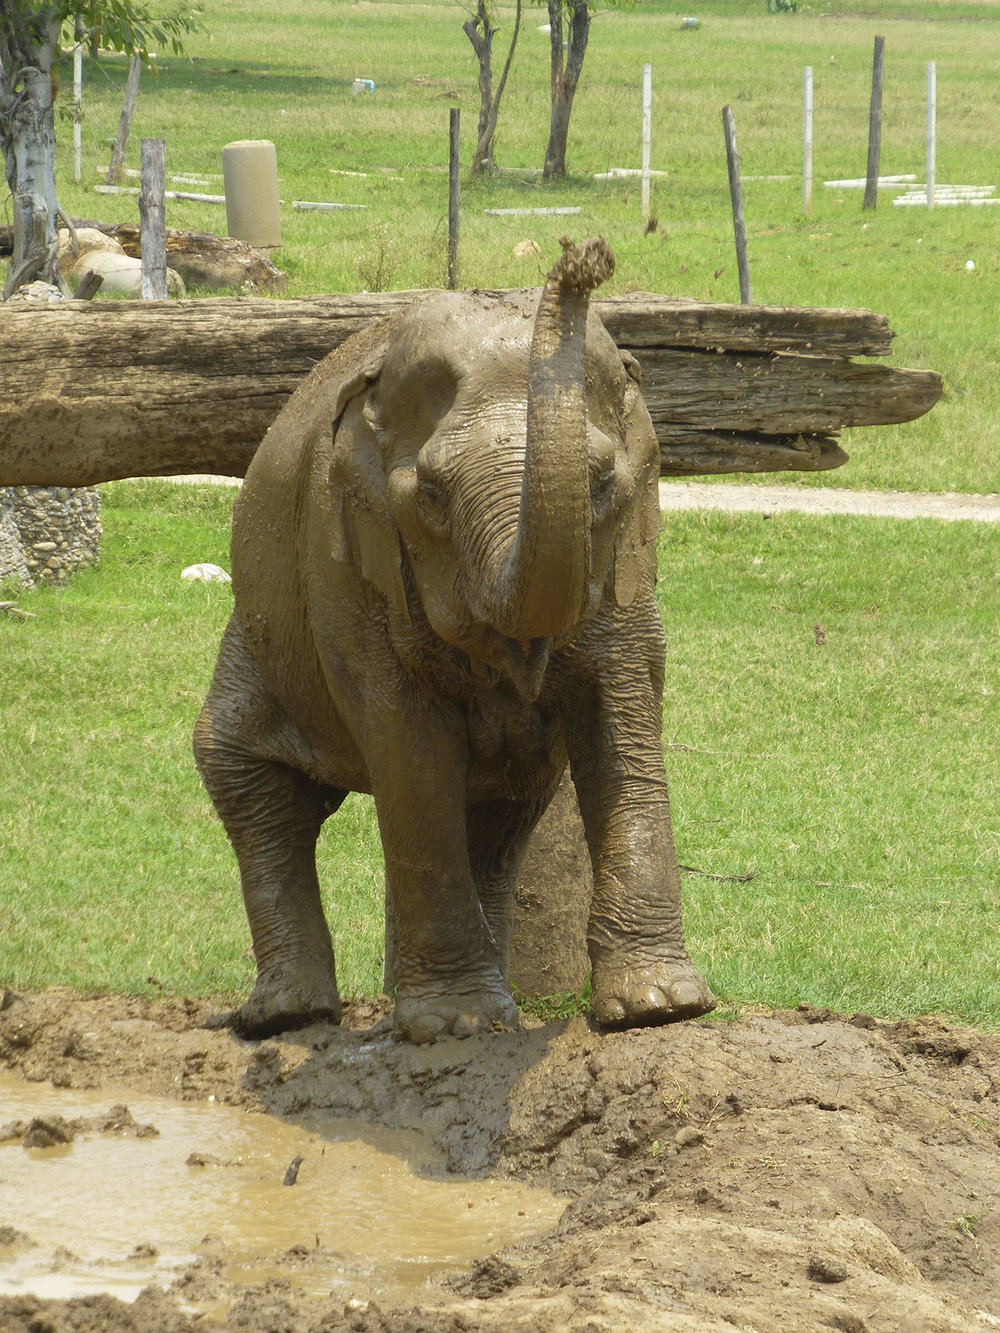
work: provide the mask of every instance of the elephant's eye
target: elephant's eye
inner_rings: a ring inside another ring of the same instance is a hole
[[[592,502],[596,505],[606,503],[610,496],[614,487],[615,475],[614,467],[591,476],[591,490]]]
[[[592,429],[588,443],[590,456],[589,479],[592,506],[599,511],[606,508],[614,490],[616,474],[616,451],[612,440],[601,432]]]
[[[437,535],[446,535],[449,529],[448,501],[444,489],[436,482],[428,478],[420,478],[418,484],[418,506],[421,520],[429,530]]]

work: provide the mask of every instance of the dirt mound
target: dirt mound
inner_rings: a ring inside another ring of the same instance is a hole
[[[418,1333],[464,1330],[742,1330],[956,1333],[1000,1325],[1000,1036],[951,1027],[933,1018],[890,1023],[808,1009],[616,1034],[595,1033],[583,1019],[418,1048],[394,1043],[376,1006],[352,1006],[343,1029],[319,1026],[262,1043],[244,1043],[227,1030],[202,1026],[213,1012],[202,1002],[87,998],[59,990],[5,1000],[0,1017],[0,1068],[72,1088],[132,1087],[185,1100],[215,1099],[293,1119],[319,1107],[382,1125],[420,1129],[438,1141],[453,1172],[510,1175],[555,1186],[569,1203],[558,1228],[537,1240],[483,1257],[470,1270],[427,1286],[418,1305],[315,1295],[281,1278],[242,1288],[220,1277],[217,1261],[195,1263],[167,1292],[149,1286],[131,1306],[103,1294],[56,1302],[25,1295],[0,1298],[0,1330],[10,1333],[185,1333],[229,1329],[257,1333]],[[10,1213],[0,1217],[0,1249],[24,1241]],[[308,1259],[293,1253],[274,1257],[289,1268]]]

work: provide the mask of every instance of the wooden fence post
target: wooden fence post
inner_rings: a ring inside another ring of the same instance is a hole
[[[137,53],[133,53],[130,64],[121,114],[116,139],[109,166],[106,184],[112,185],[118,182],[125,157],[129,135],[137,97],[142,64],[141,58]]]
[[[141,143],[141,187],[139,196],[141,263],[141,295],[143,299],[165,300],[168,296],[166,265],[165,186],[165,167],[166,149],[164,140],[143,139]]]
[[[926,199],[928,208],[934,206],[935,200],[936,168],[936,64],[930,61],[927,66],[927,147],[926,170]]]
[[[449,136],[450,151],[449,156],[449,186],[447,284],[449,289],[454,290],[460,286],[459,225],[460,185],[459,175],[460,163],[460,112],[458,108],[450,109]]]
[[[74,182],[79,183],[82,175],[82,150],[81,129],[82,107],[82,42],[78,39],[73,49],[74,67],[73,139]]]
[[[737,148],[734,116],[731,106],[727,104],[722,113],[726,145],[727,161],[733,218],[741,303],[747,305],[752,303],[752,299],[739,159]]]
[[[813,67],[806,67],[804,73],[803,104],[803,210],[806,217],[810,217],[812,200],[813,150]]]
[[[877,205],[878,183],[880,164],[882,101],[884,70],[884,36],[876,36],[874,40],[873,73],[870,111],[868,157],[866,183],[863,205],[863,209],[875,209]]]
[[[651,143],[651,64],[645,64],[643,68],[642,146],[641,210],[643,221],[648,220],[650,209],[650,165]]]

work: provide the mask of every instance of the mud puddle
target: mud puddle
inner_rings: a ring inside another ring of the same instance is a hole
[[[63,1298],[105,1292],[130,1302],[152,1281],[166,1287],[194,1263],[226,1282],[257,1285],[277,1275],[310,1294],[389,1289],[397,1300],[414,1300],[430,1280],[510,1243],[538,1236],[554,1227],[565,1206],[547,1191],[507,1181],[443,1179],[443,1159],[422,1135],[392,1131],[311,1110],[293,1123],[214,1102],[182,1103],[126,1092],[64,1090],[0,1074],[0,1293]],[[36,1147],[61,1134],[65,1125],[70,1140]]]

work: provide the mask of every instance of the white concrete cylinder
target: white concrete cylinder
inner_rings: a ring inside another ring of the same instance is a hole
[[[269,141],[242,140],[229,143],[222,148],[223,175],[229,237],[240,239],[257,248],[273,248],[281,245],[281,223],[275,145]]]

